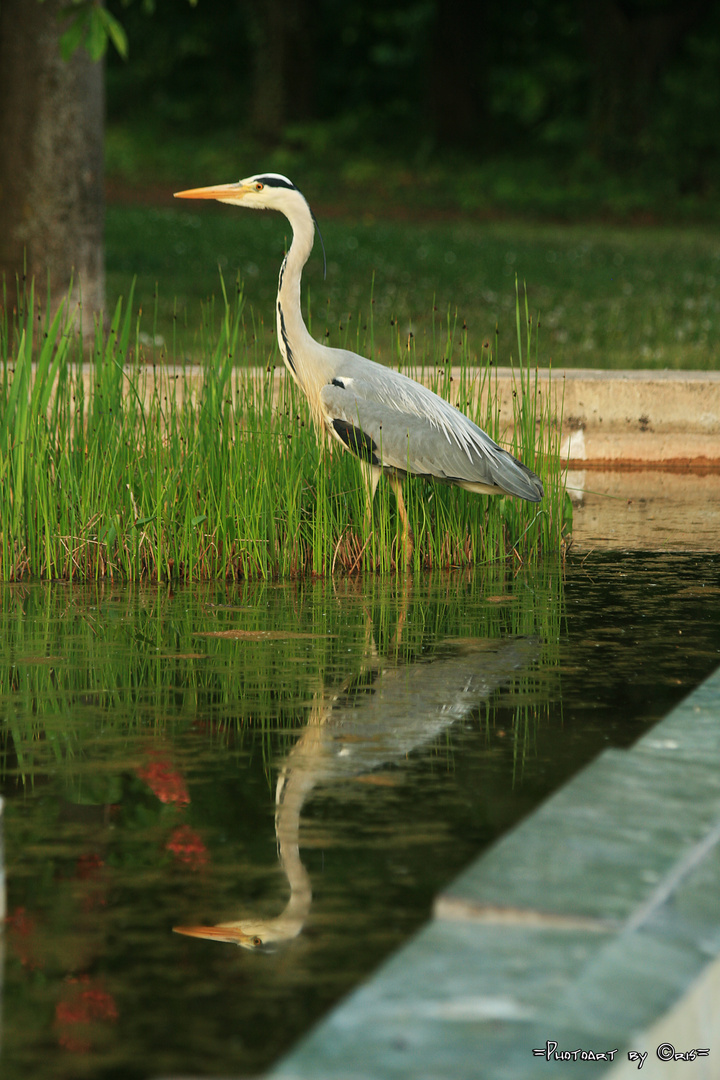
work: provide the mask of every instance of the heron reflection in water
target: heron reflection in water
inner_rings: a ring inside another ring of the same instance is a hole
[[[291,940],[301,932],[312,905],[311,881],[299,855],[302,808],[315,787],[380,770],[383,765],[403,762],[411,752],[428,743],[455,722],[468,716],[500,686],[524,669],[537,654],[537,638],[514,638],[505,640],[467,640],[448,647],[448,651],[434,659],[402,665],[381,664],[374,651],[369,676],[349,683],[334,695],[318,695],[312,707],[308,724],[283,763],[276,791],[275,825],[280,864],[290,887],[290,898],[280,915],[267,919],[244,918],[211,926],[178,926],[173,929],[180,934],[236,944],[247,949],[260,949]]]

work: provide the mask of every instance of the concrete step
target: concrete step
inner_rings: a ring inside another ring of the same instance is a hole
[[[542,406],[550,395],[550,417],[562,426],[562,454],[573,464],[615,467],[642,464],[681,468],[702,466],[720,470],[720,372],[664,371],[607,371],[583,369],[543,370],[537,372],[537,392]],[[174,395],[181,401],[188,395],[196,399],[202,388],[204,369],[199,365],[142,367],[137,389],[146,400],[156,391],[163,397]],[[492,369],[487,377],[468,375],[470,396],[491,394],[500,403],[501,441],[511,440],[513,423],[513,393],[518,387],[519,373],[508,368]],[[406,369],[406,373],[430,385],[439,378],[437,369]],[[247,369],[235,368],[231,377],[230,390],[233,397],[247,375]],[[451,369],[450,395],[455,401],[462,382],[460,368]],[[284,368],[279,365],[272,374],[276,394],[286,374]],[[259,386],[266,377],[264,369],[250,369]],[[83,379],[88,390],[92,377],[92,368],[83,367]],[[535,370],[530,379],[535,392]],[[133,392],[126,380],[125,393]]]

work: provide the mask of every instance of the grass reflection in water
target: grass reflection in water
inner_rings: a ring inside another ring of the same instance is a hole
[[[3,1058],[38,1075],[72,1074],[80,1058],[94,1075],[145,1075],[165,1069],[249,1069],[266,1059],[278,1009],[286,1012],[288,1041],[426,915],[433,893],[458,865],[442,802],[463,800],[452,788],[456,752],[450,732],[454,723],[485,744],[493,724],[492,693],[501,684],[538,713],[539,689],[556,662],[562,608],[560,576],[539,570],[514,578],[498,566],[485,574],[458,574],[411,580],[202,587],[177,591],[20,585],[3,589],[0,658],[1,757],[9,879],[8,957]],[[243,910],[297,940],[242,969],[228,967],[228,953],[171,934],[174,925],[234,918]],[[238,1028],[235,980],[254,986],[240,1028],[248,1033],[221,1048],[215,1044],[224,1025]],[[526,704],[515,708],[518,761],[529,750]],[[427,810],[410,809],[427,796]],[[278,787],[277,842],[274,819]]]
[[[411,579],[330,581],[167,590],[15,585],[0,590],[0,790],[6,799],[5,832],[8,884],[2,1070],[3,1078],[245,1073],[262,1068],[427,917],[434,894],[482,850],[605,745],[626,745],[716,665],[720,643],[720,560],[712,557],[625,557],[569,560],[565,582],[541,566],[512,575],[505,568]],[[285,910],[284,942],[269,952],[177,937],[171,928],[252,919],[268,928]]]

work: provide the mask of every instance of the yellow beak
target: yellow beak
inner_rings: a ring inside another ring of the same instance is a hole
[[[178,198],[197,199],[212,199],[237,198],[242,196],[246,190],[246,186],[239,182],[232,184],[223,184],[219,185],[186,190],[174,193],[174,197]]]
[[[238,945],[255,946],[261,943],[255,936],[244,933],[239,927],[218,925],[214,926],[183,926],[173,927],[173,932],[188,936],[237,944]]]

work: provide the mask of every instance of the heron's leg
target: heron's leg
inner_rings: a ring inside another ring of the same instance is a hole
[[[380,467],[363,461],[362,466],[362,471],[365,482],[367,498],[365,524],[365,532],[369,533],[371,528],[372,520],[372,508],[375,495],[381,477],[382,471]]]
[[[391,473],[389,475],[391,485],[396,496],[398,512],[403,525],[403,539],[406,555],[406,560],[409,561],[412,555],[414,547],[414,540],[406,508],[402,491],[402,481],[395,475]]]

